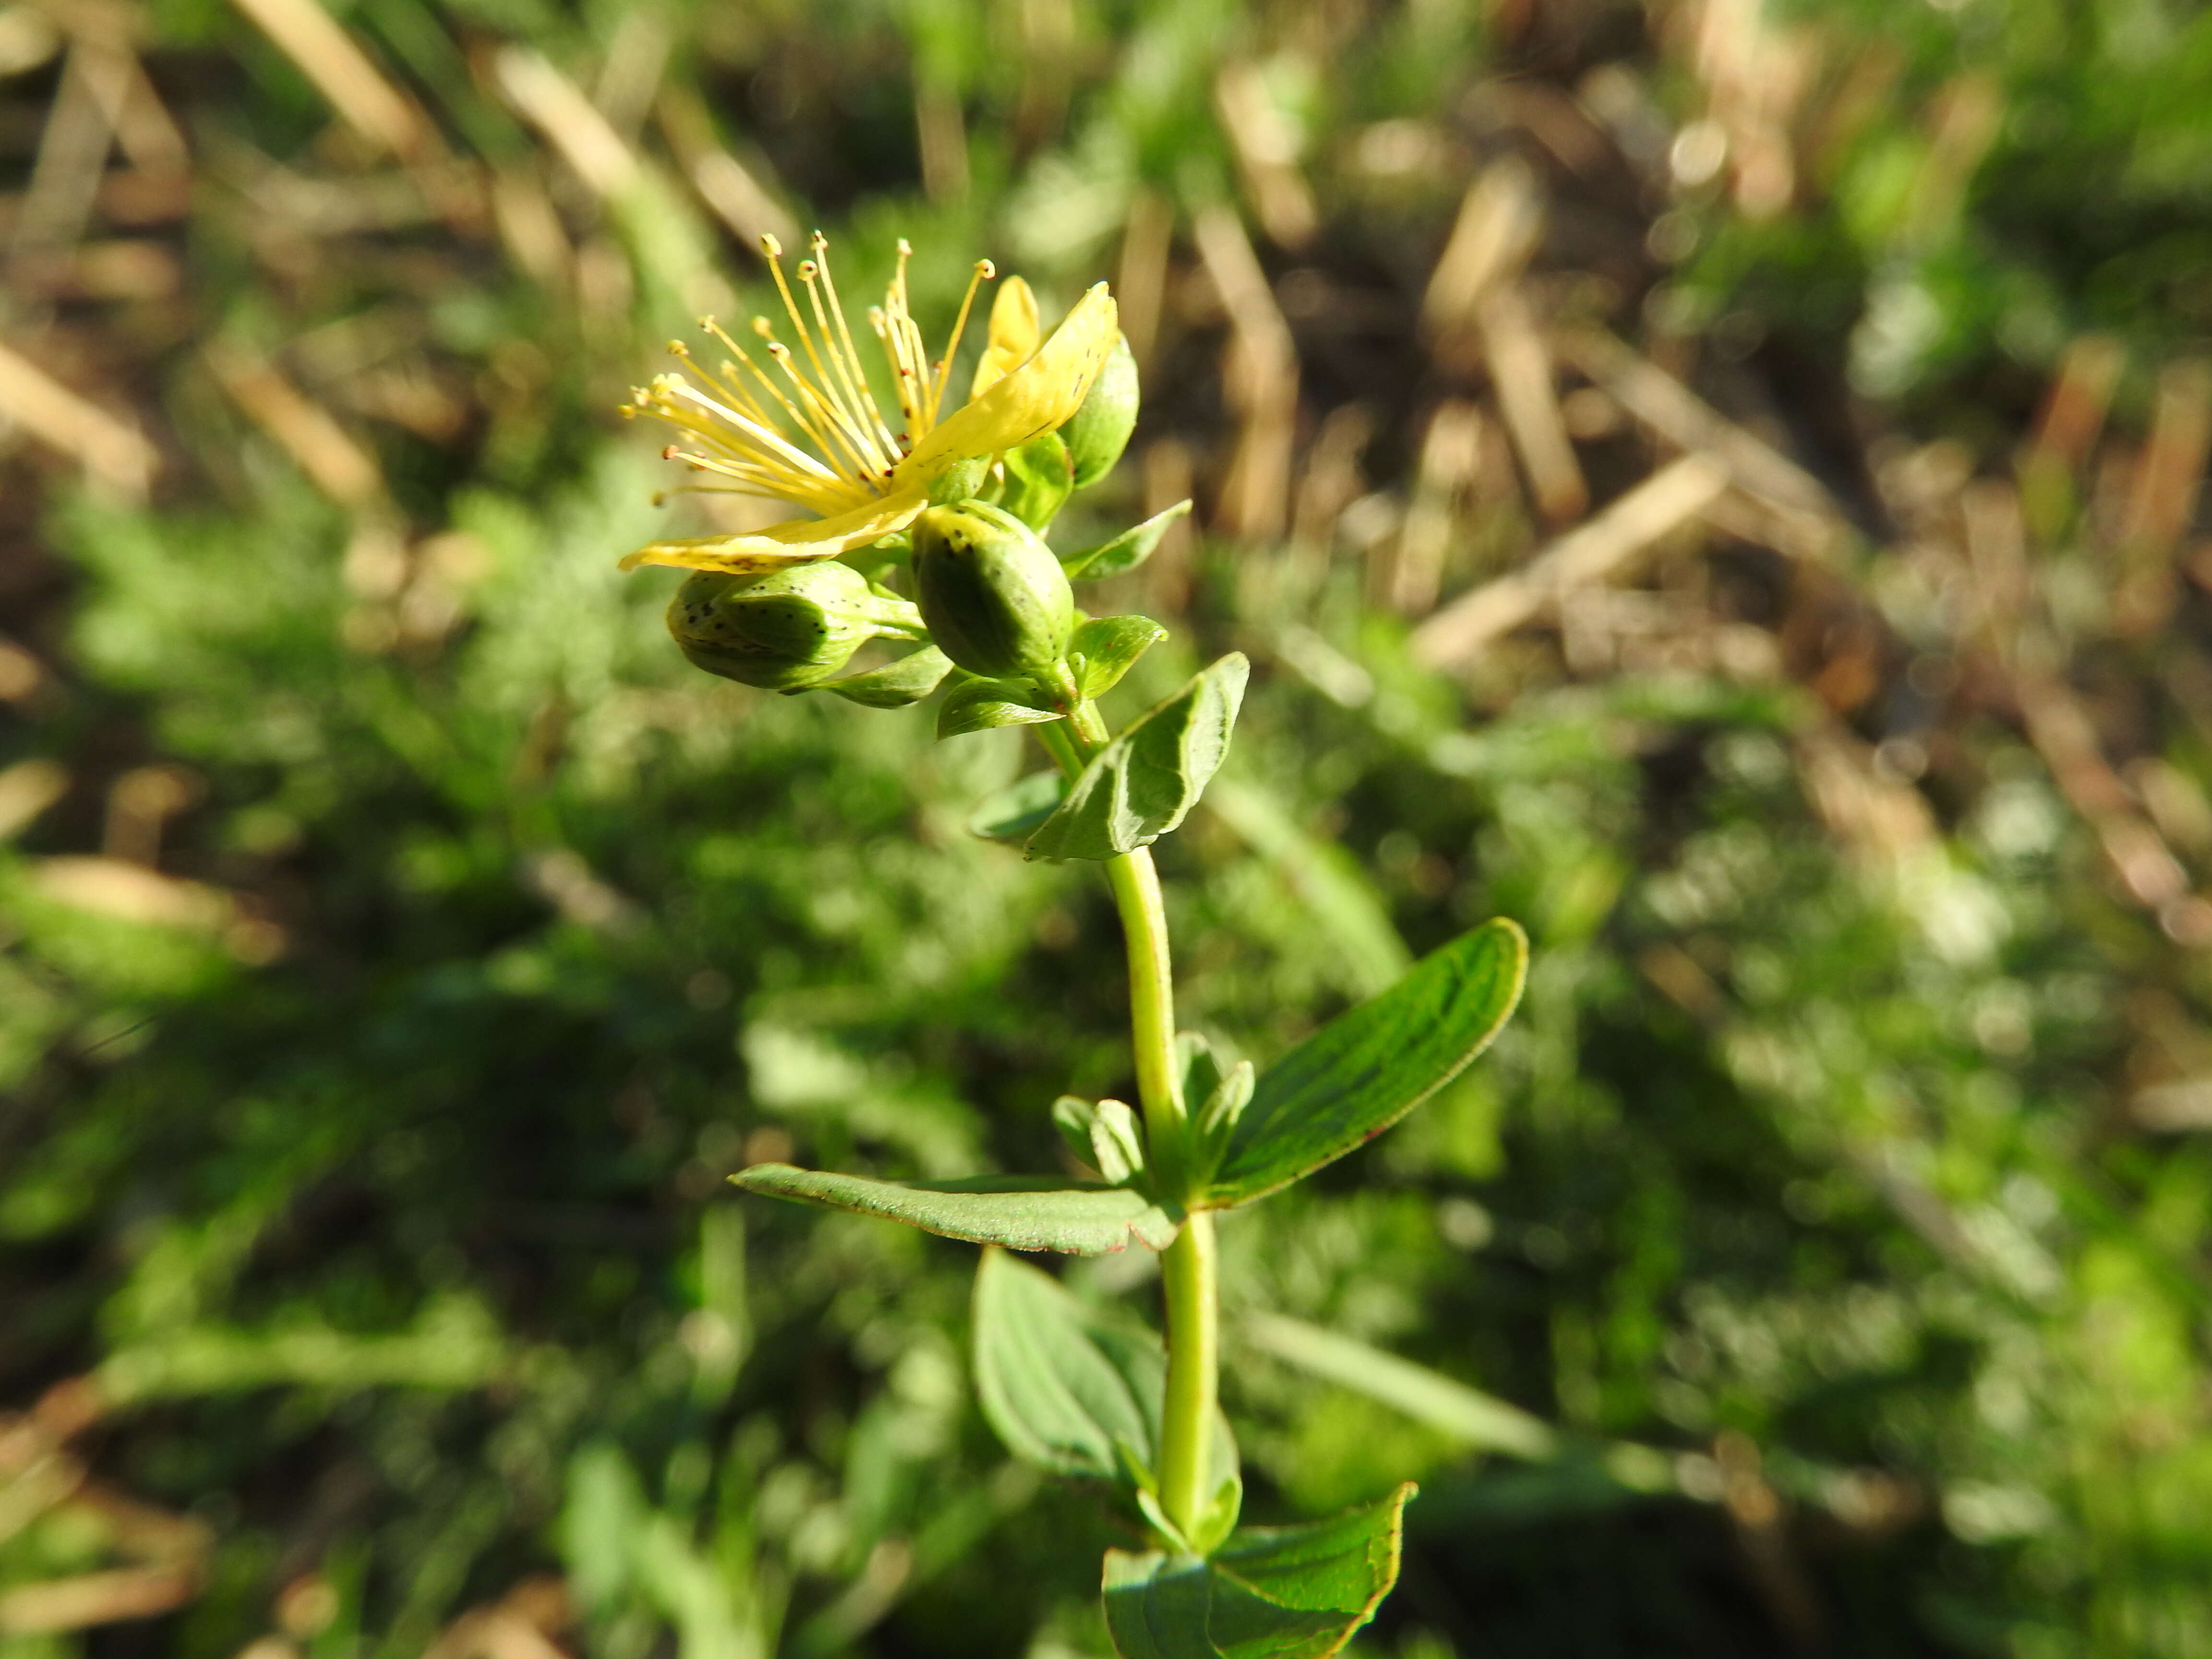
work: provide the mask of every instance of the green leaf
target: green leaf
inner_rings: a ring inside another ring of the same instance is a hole
[[[832,692],[863,706],[887,708],[907,706],[930,695],[952,667],[948,658],[933,646],[927,646],[895,662],[870,672],[826,683],[814,689]]]
[[[1057,711],[1024,702],[1025,690],[1000,681],[973,678],[953,689],[940,705],[935,735],[939,740],[970,732],[1006,726],[1044,723],[1062,718]]]
[[[945,1182],[902,1183],[763,1163],[730,1177],[744,1190],[891,1219],[948,1237],[1016,1249],[1092,1255],[1120,1251],[1133,1238],[1157,1251],[1172,1243],[1180,1224],[1145,1196],[1129,1188],[1072,1183],[1049,1177],[990,1176]]]
[[[1161,624],[1142,616],[1127,615],[1091,619],[1078,627],[1072,638],[1068,653],[1082,694],[1086,699],[1102,696],[1120,681],[1147,648],[1167,637],[1168,630]]]
[[[1394,1587],[1400,1567],[1403,1508],[1417,1489],[1409,1482],[1381,1502],[1323,1522],[1282,1528],[1254,1528],[1237,1533],[1210,1558],[1109,1551],[1105,1559],[1103,1593],[1109,1628],[1121,1659],[1325,1659],[1340,1650]]]
[[[1526,972],[1527,938],[1514,922],[1501,918],[1483,925],[1425,957],[1395,988],[1336,1018],[1263,1073],[1237,1121],[1216,1171],[1198,1201],[1209,1208],[1243,1205],[1291,1183],[1363,1145],[1459,1073],[1493,1038],[1519,1000]]]
[[[966,822],[969,831],[983,838],[1011,842],[1022,842],[1053,814],[1065,797],[1066,781],[1060,773],[1048,771],[1030,775],[987,796],[972,809]]]
[[[1009,1449],[1025,1462],[1059,1475],[1112,1481],[1133,1499],[1152,1479],[1160,1437],[1166,1358],[1159,1338],[1120,1310],[1095,1308],[1073,1296],[1051,1275],[997,1250],[988,1250],[979,1266],[974,1301],[974,1362],[978,1395],[987,1419]],[[1237,1452],[1224,1419],[1217,1414],[1212,1472],[1223,1486],[1237,1480]]]
[[[1192,511],[1192,502],[1187,499],[1099,545],[1066,556],[1061,562],[1071,579],[1095,580],[1121,574],[1142,565],[1154,552],[1170,526]]]
[[[1052,430],[1006,453],[1003,459],[1007,477],[1000,505],[1041,533],[1049,526],[1074,489],[1073,465],[1067,446],[1059,432]]]
[[[1099,751],[1073,781],[1064,803],[1025,843],[1030,858],[1106,860],[1147,844],[1182,823],[1225,755],[1249,670],[1243,654],[1232,653],[1203,670],[1175,695],[1147,713]]]

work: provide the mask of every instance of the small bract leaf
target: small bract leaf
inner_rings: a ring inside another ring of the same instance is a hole
[[[1243,1487],[1240,1474],[1221,1484],[1200,1521],[1190,1541],[1193,1552],[1203,1556],[1213,1553],[1232,1534],[1241,1513]]]
[[[1121,1659],[1326,1659],[1341,1650],[1395,1585],[1400,1567],[1403,1507],[1417,1489],[1408,1482],[1380,1503],[1309,1525],[1239,1531],[1210,1557],[1108,1552],[1102,1592],[1109,1630]]]
[[[944,679],[952,665],[946,657],[933,647],[926,647],[881,668],[828,683],[816,689],[832,692],[863,706],[887,708],[907,706],[930,695]]]
[[[1176,694],[1143,716],[1098,752],[1070,786],[1065,802],[1025,843],[1031,858],[1106,860],[1144,846],[1179,825],[1197,801],[1226,752],[1249,669],[1245,657],[1232,652],[1202,671]]]
[[[1146,1163],[1144,1142],[1133,1111],[1126,1103],[1111,1099],[1099,1101],[1089,1127],[1094,1164],[1108,1182],[1116,1185],[1127,1185],[1143,1171]]]
[[[731,1181],[748,1191],[891,1219],[948,1237],[1026,1250],[1094,1255],[1120,1251],[1133,1239],[1156,1250],[1172,1243],[1181,1224],[1146,1197],[1129,1188],[1075,1183],[1048,1177],[986,1176],[951,1182],[903,1183],[763,1164],[733,1175]]]
[[[1062,717],[1056,711],[1023,701],[1024,690],[1005,682],[972,678],[951,691],[940,706],[935,732],[939,740],[975,732],[1007,726],[1045,723]]]
[[[1210,1098],[1221,1082],[1224,1073],[1208,1038],[1197,1031],[1181,1031],[1175,1039],[1175,1060],[1182,1081],[1185,1102],[1201,1102]]]
[[[1079,1164],[1095,1168],[1094,1150],[1091,1142],[1091,1129],[1097,1109],[1094,1103],[1077,1097],[1063,1096],[1055,1099],[1051,1112],[1054,1126]]]
[[[1197,1151],[1197,1179],[1201,1185],[1211,1182],[1233,1140],[1236,1128],[1255,1090],[1255,1072],[1249,1061],[1239,1061],[1203,1099],[1193,1120],[1193,1132]],[[1196,1097],[1187,1091],[1186,1100]]]
[[[1077,683],[1085,698],[1097,698],[1119,682],[1146,649],[1168,635],[1165,627],[1141,616],[1130,615],[1092,619],[1078,626],[1069,647],[1071,661],[1080,660],[1077,669]]]
[[[1517,1003],[1526,974],[1527,938],[1514,922],[1500,918],[1475,929],[1422,959],[1394,988],[1334,1019],[1260,1076],[1251,1100],[1241,1114],[1218,1168],[1197,1201],[1210,1208],[1242,1205],[1285,1186],[1363,1145],[1460,1073],[1493,1038]]]
[[[1192,511],[1192,501],[1185,500],[1118,535],[1108,542],[1066,556],[1061,562],[1072,579],[1095,580],[1125,573],[1143,564],[1157,549],[1170,526]]]
[[[984,838],[1012,842],[1022,842],[1055,811],[1065,795],[1066,780],[1057,772],[1038,772],[986,796],[971,811],[966,823],[970,832]]]

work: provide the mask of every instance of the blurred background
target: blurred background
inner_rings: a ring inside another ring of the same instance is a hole
[[[660,628],[674,573],[616,574],[628,548],[709,523],[614,407],[698,312],[743,316],[769,300],[757,239],[826,228],[857,304],[907,235],[933,339],[979,254],[1029,276],[1053,317],[1092,280],[1113,281],[1147,395],[1129,459],[1077,507],[1071,536],[1196,496],[1194,526],[1091,601],[1171,623],[1120,713],[1229,647],[1256,665],[1232,763],[1164,856],[1187,1021],[1261,1062],[1474,920],[1511,915],[1536,941],[1528,999],[1489,1059],[1371,1149],[1224,1224],[1231,1405],[1260,1522],[1318,1514],[1419,1479],[1402,1586],[1356,1647],[1370,1656],[2212,1655],[2211,1150],[2212,540],[2199,500],[2212,405],[2212,17],[2177,0],[11,0],[0,7],[0,1645],[7,1659],[830,1659],[832,1655],[1104,1656],[1092,1507],[1010,1465],[978,1417],[963,1364],[971,1249],[866,1220],[735,1198],[724,1176],[770,1158],[897,1176],[1054,1167],[1051,1097],[1128,1091],[1117,927],[1095,871],[1031,865],[965,832],[969,803],[1025,768],[1013,732],[931,742],[930,715],[757,694],[689,670]],[[1147,1255],[1069,1267],[1086,1294],[1154,1304]]]

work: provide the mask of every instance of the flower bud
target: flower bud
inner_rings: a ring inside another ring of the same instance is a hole
[[[913,526],[914,568],[921,614],[935,642],[958,666],[994,679],[1017,674],[1063,678],[1061,664],[1075,621],[1072,590],[1058,559],[1028,526],[1000,508],[976,500],[925,510]]]
[[[861,644],[879,634],[911,632],[896,613],[912,609],[878,595],[857,570],[837,562],[823,560],[753,577],[695,571],[678,589],[666,613],[669,630],[688,659],[705,671],[765,690],[804,690],[843,668]]]
[[[1105,476],[1121,459],[1136,424],[1140,404],[1138,370],[1125,336],[1117,335],[1115,347],[1082,404],[1060,431],[1073,463],[1074,488],[1085,488]]]

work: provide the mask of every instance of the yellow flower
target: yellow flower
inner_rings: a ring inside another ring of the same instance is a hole
[[[623,415],[647,414],[679,428],[689,441],[669,446],[664,455],[730,482],[691,487],[776,498],[820,515],[754,532],[652,543],[623,560],[624,569],[650,564],[747,574],[831,557],[905,528],[928,503],[931,483],[961,461],[994,457],[1064,424],[1082,404],[1117,341],[1117,309],[1103,283],[1091,288],[1049,338],[1042,340],[1035,299],[1019,277],[1008,278],[992,309],[988,344],[967,402],[948,415],[943,410],[955,353],[981,283],[995,275],[989,261],[979,261],[944,356],[932,364],[908,305],[905,241],[883,306],[867,313],[887,362],[901,419],[896,430],[872,392],[828,268],[826,238],[815,233],[811,257],[796,266],[805,311],[786,278],[775,239],[763,241],[798,345],[795,353],[764,317],[752,320],[766,368],[709,318],[701,325],[730,356],[710,373],[678,343],[670,349],[697,368],[701,384],[672,373],[633,392]]]

